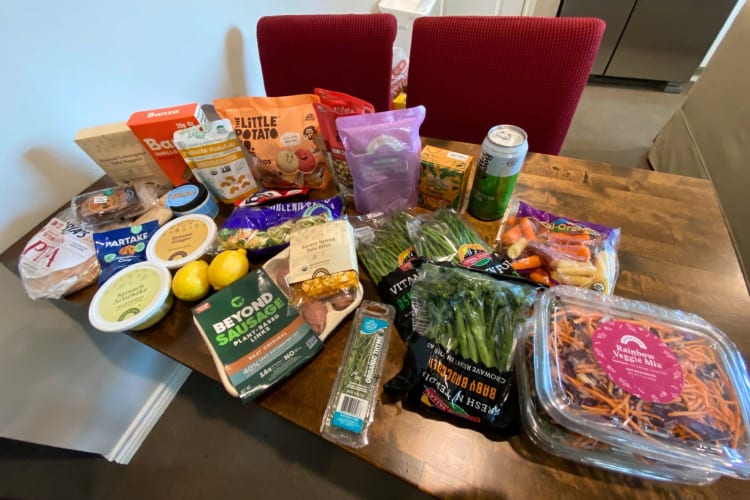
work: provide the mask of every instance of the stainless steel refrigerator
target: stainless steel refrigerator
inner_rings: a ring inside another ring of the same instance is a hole
[[[562,0],[558,15],[567,17],[580,16],[598,17],[606,21],[607,25],[598,56],[592,70],[592,75],[611,77],[662,81],[677,88],[693,76],[706,53],[714,41],[738,0]]]

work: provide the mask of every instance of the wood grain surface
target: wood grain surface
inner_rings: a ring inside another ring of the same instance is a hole
[[[713,189],[708,181],[593,162],[531,153],[527,158],[514,194],[539,208],[571,218],[622,228],[619,259],[621,270],[615,294],[696,313],[718,326],[734,340],[747,361],[750,350],[750,296]],[[400,403],[380,402],[370,433],[370,444],[354,454],[432,494],[443,497],[480,498],[713,498],[720,499],[747,498],[748,483],[724,477],[710,486],[698,487],[642,480],[556,458],[539,450],[523,435],[495,443],[477,432],[427,418],[402,408]],[[257,400],[258,404],[313,433],[317,433],[352,321],[346,321],[328,338],[322,353],[291,377]],[[173,309],[163,321],[146,331],[131,334],[134,338],[203,374],[218,381],[217,371],[192,321],[189,305],[176,300]],[[383,379],[390,379],[400,369],[406,346],[394,332]],[[2,263],[17,273],[17,259],[31,233],[2,254]],[[65,299],[65,308],[86,308],[95,290],[92,286]],[[479,145],[431,140],[431,144],[477,156]],[[493,243],[499,223],[472,220],[484,238]],[[365,297],[378,300],[373,286],[365,280]]]

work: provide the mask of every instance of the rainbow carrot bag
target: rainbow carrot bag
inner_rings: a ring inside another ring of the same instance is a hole
[[[213,100],[216,111],[221,117],[230,120],[243,147],[254,156],[252,168],[254,176],[264,188],[289,188],[308,187],[312,189],[325,189],[330,181],[330,172],[323,152],[314,140],[319,130],[319,123],[313,105],[321,100],[311,93],[290,96],[278,97],[242,97]]]
[[[501,224],[497,239],[498,251],[509,259],[513,268],[522,275],[536,282],[548,285],[564,284],[611,294],[614,290],[619,271],[618,256],[620,229],[563,217],[535,208],[520,200],[512,199]]]

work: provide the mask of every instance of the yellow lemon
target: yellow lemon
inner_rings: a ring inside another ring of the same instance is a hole
[[[247,274],[249,270],[249,263],[246,256],[246,250],[241,248],[236,250],[226,250],[218,254],[212,261],[208,269],[208,275],[211,286],[218,290],[227,286]]]
[[[210,289],[209,276],[209,267],[208,263],[202,260],[198,260],[189,263],[178,270],[175,274],[172,283],[172,290],[176,298],[185,301],[196,301],[206,296]]]

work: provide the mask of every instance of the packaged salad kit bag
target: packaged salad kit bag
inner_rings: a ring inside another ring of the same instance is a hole
[[[522,201],[513,198],[501,224],[497,239],[499,249],[510,261],[513,269],[536,282],[548,285],[562,284],[588,288],[608,294],[613,292],[618,275],[618,251],[620,235],[620,229],[568,218],[537,209]]]
[[[421,143],[419,129],[425,117],[425,108],[421,106],[410,108],[376,113],[341,117],[336,119],[336,124],[344,145],[346,158],[352,175],[355,204],[358,212],[367,213],[379,211],[389,212],[417,206],[418,197],[418,185],[420,166]]]
[[[474,428],[493,438],[507,437],[518,432],[517,409],[511,370],[514,348],[514,331],[517,325],[526,319],[536,290],[530,285],[496,278],[477,272],[452,266],[423,263],[411,288],[412,316],[415,337],[410,341],[403,368],[400,373],[386,384],[385,389],[390,395],[401,397],[405,406],[430,416],[445,419],[456,425]]]
[[[328,199],[280,203],[256,206],[251,199],[247,205],[243,203],[237,206],[224,222],[218,232],[213,250],[217,253],[224,250],[243,248],[247,250],[250,257],[268,257],[277,253],[288,246],[291,232],[296,229],[324,223],[342,217],[345,209],[344,202],[340,197],[336,196]]]
[[[290,96],[278,97],[242,97],[213,100],[216,111],[222,118],[229,119],[242,145],[254,156],[253,175],[264,188],[284,188],[307,187],[314,189],[324,189],[330,181],[330,173],[322,151],[314,141],[319,129],[318,120],[312,105],[319,102],[319,98],[311,93]]]
[[[556,286],[545,291],[536,302],[533,316],[535,388],[541,407],[558,423],[569,430],[651,459],[741,478],[750,478],[750,440],[748,434],[750,419],[750,381],[741,353],[725,334],[699,316],[647,303],[568,286]]]

